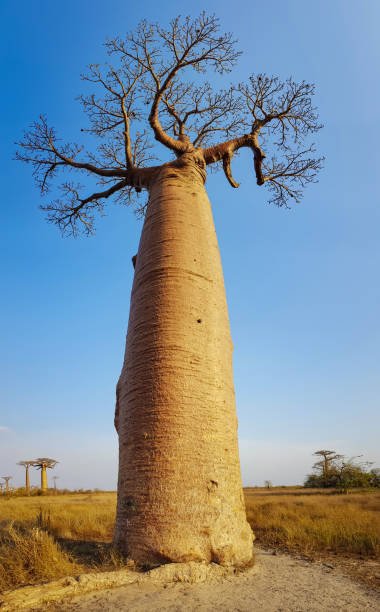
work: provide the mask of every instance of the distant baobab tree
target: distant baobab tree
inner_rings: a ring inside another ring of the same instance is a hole
[[[127,556],[144,565],[195,560],[238,566],[250,562],[253,556],[252,533],[246,519],[238,452],[237,424],[232,366],[232,345],[221,263],[210,203],[204,187],[208,168],[222,168],[230,187],[240,187],[232,176],[231,161],[235,153],[247,151],[253,159],[252,167],[257,185],[269,188],[269,200],[280,207],[300,200],[304,186],[315,181],[322,162],[306,138],[321,128],[312,100],[314,89],[312,84],[257,73],[244,82],[216,91],[217,75],[230,72],[240,55],[231,33],[221,34],[217,17],[203,13],[196,19],[175,17],[167,27],[143,21],[134,32],[105,42],[112,64],[92,64],[83,78],[87,88],[96,86],[96,93],[83,95],[80,99],[90,124],[83,131],[101,139],[98,148],[87,151],[81,144],[64,143],[43,115],[31,127],[20,144],[16,158],[30,164],[42,194],[46,194],[61,171],[69,171],[57,198],[43,206],[49,222],[55,223],[64,234],[94,233],[94,214],[103,212],[108,197],[121,204],[134,203],[145,218],[136,259],[124,363],[116,391],[115,425],[119,436],[119,471],[117,515],[113,541]],[[85,196],[82,185],[69,178],[75,173],[94,178],[100,186]],[[166,157],[153,166],[151,151],[153,138],[166,149]],[[148,193],[148,201],[141,203],[135,200],[143,189]],[[210,69],[212,86],[202,75]]]
[[[30,460],[26,461],[19,461],[17,465],[19,465],[25,467],[26,474],[25,475],[25,488],[28,495],[30,492],[30,488],[29,471],[29,467],[34,465],[34,460]]]
[[[59,480],[59,476],[55,475],[54,477],[53,475],[54,486],[55,491],[57,489],[56,482],[58,478]]]
[[[9,490],[9,481],[14,477],[10,476],[4,476],[6,477],[2,477],[5,482],[5,492],[8,492]]]
[[[333,450],[319,450],[313,453],[314,456],[320,457],[320,460],[313,465],[313,469],[319,469],[323,477],[323,478],[327,479],[332,466],[339,460],[343,458],[343,455],[338,454]]]
[[[47,484],[47,471],[46,473],[47,468],[53,469],[58,462],[56,460],[48,458],[36,458],[33,463],[34,466],[41,470],[41,490],[46,491],[48,487]]]

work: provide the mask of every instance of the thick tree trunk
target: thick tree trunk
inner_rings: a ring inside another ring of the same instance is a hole
[[[41,489],[42,491],[46,491],[47,489],[47,477],[46,466],[42,466],[41,471]]]
[[[29,473],[29,467],[26,467],[26,483],[25,487],[26,489],[26,493],[29,494],[30,490]]]
[[[140,564],[151,565],[173,561],[212,561],[225,565],[242,565],[250,562],[253,555],[253,536],[246,519],[240,472],[232,366],[232,347],[221,263],[210,204],[204,186],[204,160],[196,154],[185,156],[171,166],[163,166],[150,188],[150,199],[138,251],[132,294],[124,365],[117,388],[116,425],[119,435],[119,473],[117,514],[114,541],[126,554]]]

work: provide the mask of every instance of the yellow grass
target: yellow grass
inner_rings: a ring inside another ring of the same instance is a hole
[[[77,573],[82,569],[80,564],[74,562],[66,552],[57,544],[52,536],[37,527],[26,529],[18,528],[11,523],[2,530],[0,550],[0,591],[21,585],[51,580],[62,576]]]
[[[0,590],[14,588],[19,585],[36,583],[82,572],[113,569],[122,566],[123,560],[113,549],[111,544],[116,502],[116,493],[85,494],[8,498],[0,495]],[[380,527],[380,493],[352,493],[348,495],[332,495],[328,492],[299,489],[245,489],[247,516],[260,545],[308,553],[323,552],[333,552],[374,558],[379,555]]]
[[[356,492],[345,495],[338,495],[299,489],[290,493],[282,490],[270,490],[266,492],[262,490],[245,489],[247,517],[256,536],[258,544],[276,548],[280,547],[305,553],[323,552],[356,555],[375,558],[380,555],[380,493],[368,493]]]
[[[112,493],[106,494],[53,496],[24,498],[0,498],[0,591],[24,584],[31,584],[101,568],[110,570],[121,565],[122,561],[110,544],[115,516],[115,507],[116,495]]]

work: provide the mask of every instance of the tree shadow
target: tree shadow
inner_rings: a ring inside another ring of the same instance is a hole
[[[73,560],[89,569],[94,568],[92,569],[115,570],[126,566],[126,560],[123,556],[114,546],[112,542],[97,541],[75,540],[67,538],[55,538],[60,546]]]

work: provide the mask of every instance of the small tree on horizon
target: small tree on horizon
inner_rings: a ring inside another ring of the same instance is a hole
[[[222,269],[210,203],[204,186],[208,169],[221,168],[231,188],[240,187],[232,175],[231,162],[235,154],[246,150],[252,159],[252,169],[257,185],[269,189],[269,201],[281,207],[300,200],[304,186],[315,181],[322,162],[308,138],[321,128],[312,100],[314,85],[305,82],[257,73],[243,83],[229,84],[218,90],[204,75],[229,74],[241,54],[231,33],[220,33],[218,18],[203,12],[198,18],[174,18],[166,28],[144,20],[127,36],[108,39],[105,45],[111,61],[104,66],[92,63],[82,79],[95,90],[79,97],[90,124],[82,130],[99,139],[99,147],[86,150],[82,144],[63,142],[44,115],[34,123],[20,144],[16,158],[31,165],[42,195],[46,194],[59,174],[66,173],[57,198],[42,206],[49,222],[55,223],[64,234],[93,233],[96,213],[101,215],[109,198],[120,204],[132,204],[145,217],[135,265],[124,365],[116,389],[115,425],[119,436],[119,469],[117,514],[113,541],[127,556],[144,565],[195,560],[240,565],[250,562],[253,554],[252,534],[246,518],[240,471],[232,362],[232,346]],[[162,144],[163,157],[153,166],[152,141]],[[86,188],[73,177],[79,174],[86,179]],[[149,193],[146,201],[137,200],[142,191]],[[90,177],[99,186],[89,189]]]
[[[8,492],[9,490],[9,481],[14,477],[10,476],[5,476],[3,477],[2,477],[5,482],[4,481],[5,488],[5,492]]]
[[[30,460],[26,461],[20,461],[16,464],[25,467],[25,486],[26,492],[29,496],[30,490],[29,469],[29,467],[34,465],[35,461],[33,460]]]
[[[304,485],[305,487],[314,488],[337,488],[346,492],[351,488],[357,488],[378,487],[380,483],[377,478],[377,468],[370,469],[373,463],[366,461],[356,461],[362,457],[362,454],[348,459],[334,451],[317,451],[313,455],[322,456],[323,460],[317,462],[313,465],[314,473],[307,476]],[[326,467],[325,458],[327,458],[327,469]]]
[[[320,471],[323,479],[324,478],[327,483],[331,471],[339,460],[343,458],[343,456],[338,454],[332,450],[318,450],[313,453],[313,455],[321,458],[320,460],[314,463],[313,468],[316,471]]]

